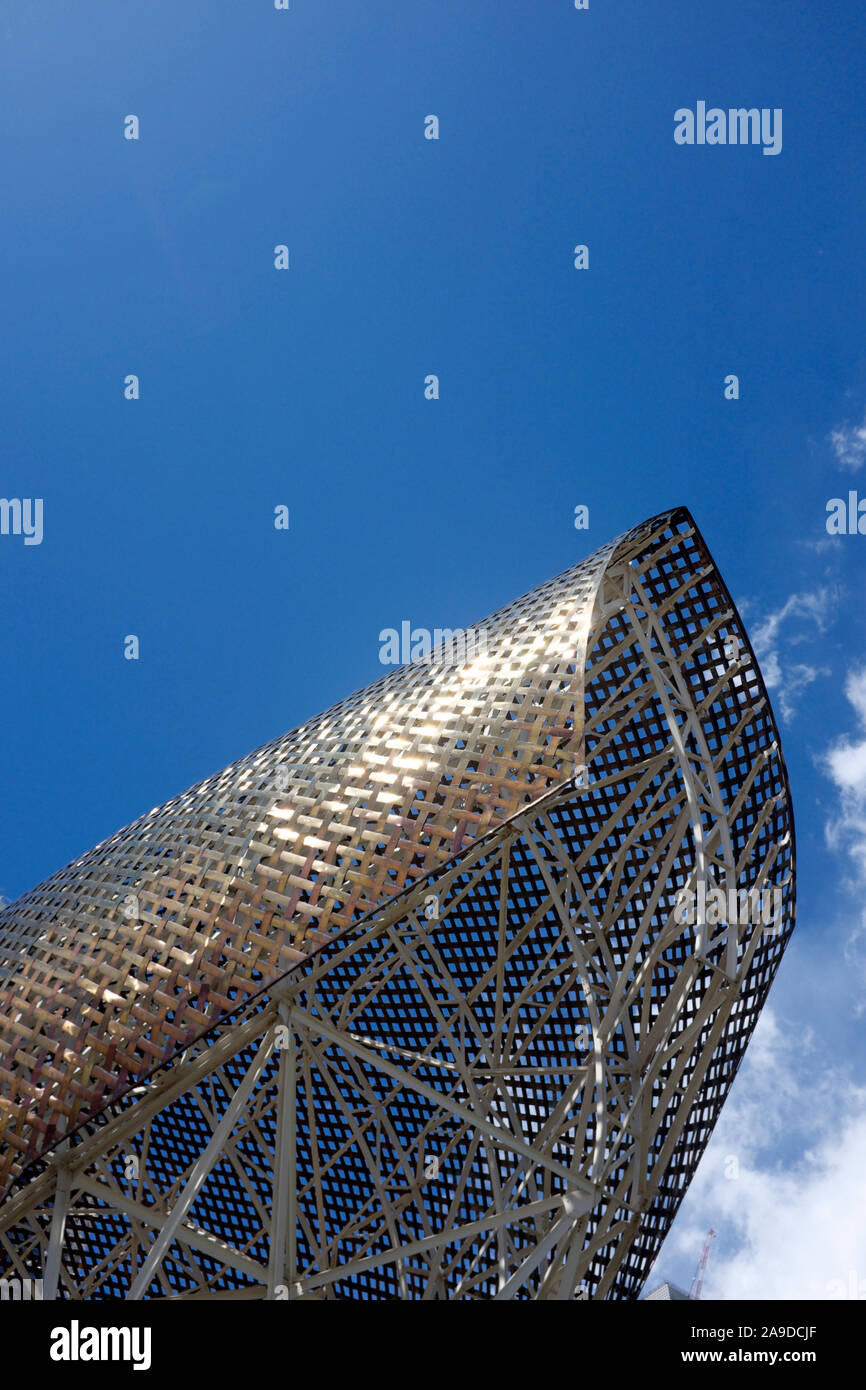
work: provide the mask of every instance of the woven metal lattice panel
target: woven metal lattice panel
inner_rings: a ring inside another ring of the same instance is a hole
[[[147,956],[123,954],[109,913],[103,991],[97,1011],[90,957],[67,979],[44,937],[14,988],[28,1005],[29,1050],[20,1026],[7,1059],[8,1170],[21,1173],[0,1218],[0,1251],[21,1269],[41,1260],[48,1245],[53,1174],[38,1157],[68,1126],[72,1191],[59,1287],[77,1296],[244,1295],[287,1285],[295,1296],[375,1298],[636,1297],[709,1137],[794,924],[794,832],[787,779],[771,708],[743,627],[690,515],[683,509],[654,519],[489,620],[487,667],[410,665],[131,827],[7,911],[10,964],[20,968],[31,917],[49,913],[60,883],[110,882],[121,869],[157,909],[147,919]],[[184,864],[207,862],[193,812],[199,797],[201,824],[255,824],[221,878],[194,880],[166,859],[161,878],[145,879],[150,830],[163,846],[184,826]],[[159,1248],[141,1234],[174,1206],[257,1057],[263,1058],[242,1117],[211,1157],[193,1205]],[[681,920],[681,897],[700,883],[721,895],[726,911]],[[35,1006],[46,981],[80,1002],[59,1028]],[[270,1051],[278,1001],[293,1041],[290,1063]],[[276,902],[264,910],[276,863],[300,852]],[[293,1117],[288,1219],[281,1125],[288,1109]],[[736,915],[776,893],[776,916]],[[133,1192],[122,1172],[131,1150],[143,1161]],[[273,785],[286,760],[297,775],[289,791]],[[68,1051],[41,1070],[55,1039]],[[86,911],[78,927],[87,937],[97,919]],[[429,814],[405,815],[409,795]],[[112,1051],[121,1022],[130,1035]]]

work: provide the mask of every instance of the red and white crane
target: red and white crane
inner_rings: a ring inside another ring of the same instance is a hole
[[[706,1269],[711,1241],[716,1235],[714,1229],[710,1228],[707,1234],[700,1259],[689,1291],[689,1299],[700,1300],[704,1276]]]

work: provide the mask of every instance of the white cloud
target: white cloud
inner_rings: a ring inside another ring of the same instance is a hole
[[[862,669],[849,672],[845,686],[845,693],[856,714],[860,727],[856,736],[845,735],[829,748],[821,761],[825,772],[835,785],[839,794],[838,809],[826,826],[826,837],[830,848],[847,856],[851,865],[851,890],[858,904],[858,915],[845,940],[844,957],[850,969],[856,973],[863,985],[863,999],[858,1012],[866,1013],[866,909],[862,906],[866,880],[866,665]]]
[[[813,634],[799,630],[791,631],[791,620],[809,623],[820,632],[824,631],[838,596],[834,589],[822,588],[812,593],[792,594],[780,608],[766,616],[752,631],[752,640],[767,688],[778,693],[780,712],[786,723],[794,717],[798,700],[803,691],[819,677],[830,674],[826,668],[807,662],[790,662],[785,648],[807,641]]]
[[[848,735],[829,750],[825,762],[828,773],[842,793],[844,802],[862,809],[866,804],[866,667],[859,671],[850,672],[846,680],[845,691],[846,696],[856,712],[862,728],[861,736],[853,741]]]
[[[783,1026],[771,1009],[765,1008],[730,1096],[661,1257],[647,1283],[647,1292],[664,1279],[687,1286],[709,1226],[716,1230],[702,1296],[709,1299],[823,1299],[856,1296],[866,1298],[866,1203],[862,1198],[866,1168],[866,1088],[855,1085],[830,1048],[801,1026]],[[779,1157],[780,1144],[791,1153],[786,1160]]]
[[[847,734],[831,746],[822,759],[824,770],[839,791],[839,810],[826,828],[828,842],[834,850],[847,852],[861,887],[866,887],[866,665],[862,670],[850,672],[846,680],[845,693],[857,715],[861,730],[853,738]]]
[[[839,462],[845,467],[855,471],[861,467],[866,457],[866,413],[860,426],[852,426],[847,423],[830,433],[830,441]]]

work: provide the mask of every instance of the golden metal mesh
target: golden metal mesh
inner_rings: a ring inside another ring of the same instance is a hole
[[[447,650],[394,670],[329,710],[143,816],[0,912],[0,1191],[25,1163],[283,973],[342,926],[369,913],[550,789],[570,779],[581,762],[583,672],[594,604],[605,566],[621,542],[614,542],[481,623],[486,650],[464,662],[449,662]],[[661,517],[629,534],[629,541],[665,524]]]

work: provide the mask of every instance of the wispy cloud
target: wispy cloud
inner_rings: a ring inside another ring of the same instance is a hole
[[[866,889],[866,667],[849,673],[845,686],[845,694],[855,713],[860,727],[856,735],[845,734],[828,749],[822,760],[824,770],[839,791],[839,808],[825,828],[831,849],[845,851],[850,859],[858,886]]]
[[[829,675],[827,668],[808,662],[790,660],[788,649],[809,640],[826,629],[839,596],[835,589],[825,587],[816,591],[791,595],[780,608],[769,614],[754,626],[752,640],[767,688],[778,693],[782,718],[787,722],[794,717],[799,698],[803,691],[819,677]]]
[[[832,850],[846,854],[850,864],[850,888],[858,909],[844,943],[844,958],[848,966],[860,979],[866,996],[866,909],[862,906],[866,893],[866,666],[848,673],[845,685],[845,694],[855,713],[859,727],[854,735],[846,734],[832,744],[821,760],[824,771],[838,791],[838,804],[825,828],[827,841]],[[866,1012],[865,996],[858,1011]]]
[[[830,441],[839,463],[853,471],[858,470],[866,459],[866,413],[861,425],[844,424],[830,433]]]

